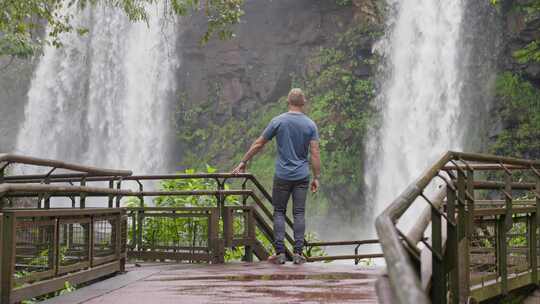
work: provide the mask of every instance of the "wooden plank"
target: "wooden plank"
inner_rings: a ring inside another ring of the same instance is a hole
[[[108,214],[112,216],[122,212],[122,210],[116,208],[112,209],[106,208],[95,208],[77,209],[68,208],[64,209],[51,209],[47,210],[39,209],[4,209],[1,211],[5,214],[12,214],[17,217],[60,217],[83,216],[95,216],[106,215]]]
[[[13,290],[10,302],[1,302],[4,303],[15,303],[41,295],[49,293],[64,288],[65,282],[69,282],[70,284],[75,285],[90,281],[104,276],[118,272],[120,269],[120,262],[114,262],[112,263],[103,265],[90,269],[60,277],[54,278],[49,280],[43,281]]]
[[[82,261],[84,262],[79,262],[74,264],[63,266],[59,266],[58,273],[60,275],[81,270],[89,267],[90,264],[89,261]]]
[[[261,243],[257,240],[256,240],[253,245],[252,248],[253,248],[253,252],[255,255],[259,260],[260,261],[265,261],[268,259],[269,255],[269,254]]]
[[[49,270],[30,273],[29,274],[25,276],[20,278],[14,279],[13,280],[14,285],[19,285],[30,282],[35,282],[54,277],[56,272],[52,269]]]
[[[479,302],[487,300],[502,295],[503,291],[500,284],[494,280],[490,282],[485,282],[483,286],[476,287],[471,290],[471,296]],[[531,272],[526,272],[514,276],[508,279],[508,291],[512,291],[526,286],[532,284],[531,277]]]
[[[328,256],[310,257],[306,258],[308,262],[326,261],[341,260],[356,260],[376,258],[380,258],[384,257],[384,254],[380,253],[373,253],[375,254],[371,254],[349,255],[342,255]]]
[[[92,265],[95,266],[100,265],[116,260],[120,259],[119,258],[116,254],[116,253],[113,254],[108,256],[102,257],[94,257],[93,260]]]
[[[147,251],[137,251],[133,252],[128,252],[128,259],[155,260],[165,260],[186,261],[190,261],[211,262],[211,259],[208,254],[204,253],[195,253],[177,252]]]
[[[326,241],[312,242],[306,243],[306,246],[312,247],[321,246],[336,246],[357,245],[375,244],[379,244],[379,239],[368,239],[370,240],[365,240],[345,241]]]
[[[144,217],[163,218],[205,218],[209,215],[208,214],[200,213],[194,213],[190,214],[184,213],[148,213],[144,212]]]
[[[56,222],[53,218],[52,220],[45,220],[25,221],[17,221],[16,226],[18,228],[29,228],[36,227],[51,226],[55,225],[55,221]]]

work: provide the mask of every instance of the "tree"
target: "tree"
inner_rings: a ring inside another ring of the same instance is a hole
[[[238,23],[243,13],[242,7],[244,0],[110,0],[0,0],[0,56],[9,56],[23,58],[27,58],[36,54],[44,43],[58,47],[62,45],[61,34],[75,31],[82,35],[88,31],[84,28],[76,28],[71,24],[75,13],[65,13],[69,11],[79,12],[89,6],[106,5],[111,8],[121,8],[132,22],[148,22],[147,8],[159,1],[165,1],[166,8],[165,13],[174,16],[184,16],[197,11],[202,11],[207,19],[207,31],[201,39],[202,44],[206,42],[215,34],[222,39],[233,37],[232,26]],[[38,38],[47,25],[48,30],[43,39]],[[73,7],[77,10],[67,10]]]

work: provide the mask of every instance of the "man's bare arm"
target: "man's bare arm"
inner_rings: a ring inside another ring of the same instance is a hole
[[[245,171],[246,165],[249,160],[263,149],[268,140],[261,136],[257,138],[243,157],[239,165],[234,169],[232,173],[236,174],[237,173],[241,173]]]
[[[320,153],[319,142],[314,140],[310,142],[310,150],[311,164],[313,175],[313,180],[311,184],[311,190],[312,192],[316,192],[318,190],[319,186],[319,181],[321,165],[320,157]]]

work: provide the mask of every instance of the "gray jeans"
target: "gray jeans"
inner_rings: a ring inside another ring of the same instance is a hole
[[[294,245],[294,253],[301,253],[304,245],[305,223],[305,206],[307,193],[309,185],[309,178],[296,181],[288,181],[274,177],[272,193],[272,197],[274,210],[274,233],[276,253],[284,253],[285,251],[284,241],[285,233],[285,222],[287,206],[290,197],[292,194],[293,202],[293,213],[294,223],[293,227],[295,244]]]

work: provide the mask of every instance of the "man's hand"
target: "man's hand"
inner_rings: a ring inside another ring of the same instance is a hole
[[[246,163],[242,161],[237,167],[233,169],[232,174],[235,174],[244,173],[246,168]]]
[[[235,174],[244,173],[246,169],[247,162],[255,155],[262,150],[265,145],[268,141],[269,140],[265,139],[262,135],[260,137],[256,139],[254,143],[251,146],[242,159],[242,160],[238,166],[234,169],[233,168],[232,174]]]
[[[316,177],[315,179],[313,179],[311,183],[311,187],[310,187],[312,192],[315,193],[318,191],[319,187],[319,181]]]

